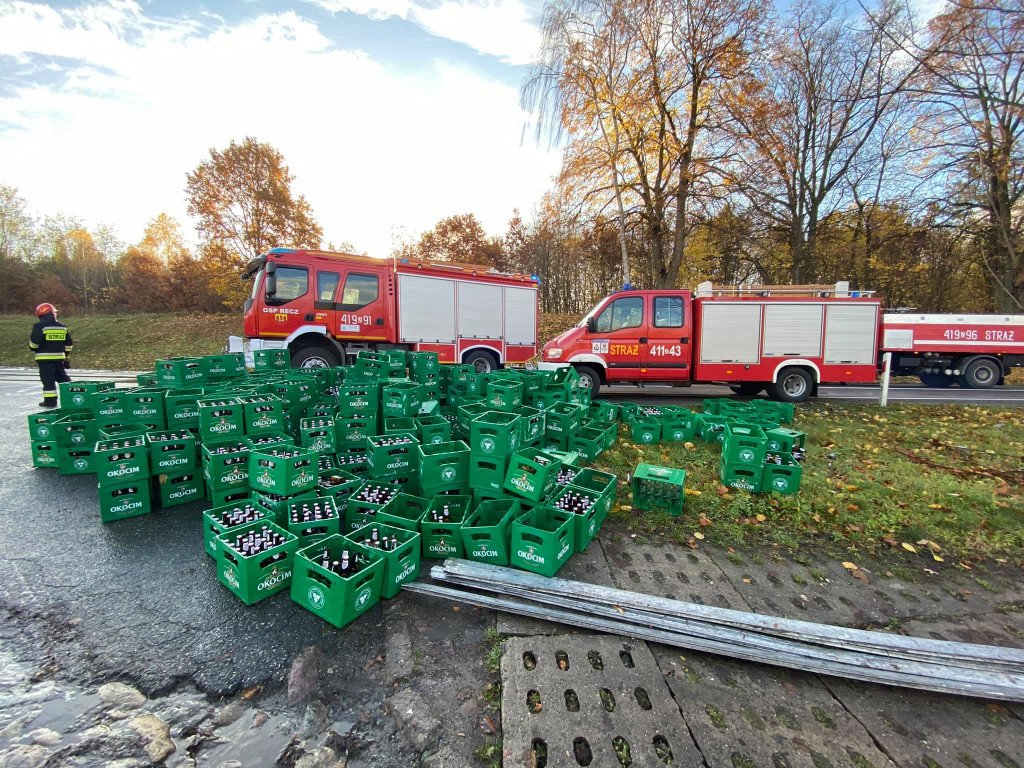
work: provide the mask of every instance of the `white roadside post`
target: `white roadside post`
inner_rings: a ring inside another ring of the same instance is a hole
[[[888,393],[890,378],[892,352],[885,352],[883,355],[883,368],[879,404],[882,408],[887,406]]]

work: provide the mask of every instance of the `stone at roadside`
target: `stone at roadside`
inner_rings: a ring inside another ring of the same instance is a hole
[[[319,684],[324,661],[323,653],[318,646],[309,646],[293,661],[288,675],[287,694],[288,703],[292,705],[301,703],[317,696],[320,688]]]
[[[320,701],[313,701],[307,705],[297,729],[298,734],[302,738],[309,738],[320,733],[327,727],[329,720],[329,712],[326,706]]]
[[[103,768],[142,768],[143,763],[133,758],[129,758],[123,759],[109,761],[104,764]]]
[[[249,708],[247,704],[241,700],[234,700],[213,715],[212,723],[216,727],[223,727],[231,724],[237,721]]]
[[[62,740],[62,735],[52,729],[44,728],[40,728],[30,732],[28,735],[34,743],[46,747],[53,747],[59,744]]]
[[[16,745],[0,753],[0,768],[36,768],[48,756],[48,751],[39,745]]]
[[[98,691],[100,698],[106,704],[121,709],[136,709],[142,706],[146,701],[146,697],[135,688],[119,682],[104,684]]]
[[[389,630],[387,636],[385,652],[386,665],[385,666],[387,683],[392,684],[410,676],[413,672],[414,662],[411,639],[404,622],[398,622],[392,632],[389,621]]]
[[[420,753],[436,747],[440,739],[441,723],[437,718],[429,714],[429,708],[421,695],[411,688],[407,688],[393,695],[389,702],[392,715],[407,744]]]
[[[303,756],[296,761],[294,768],[336,768],[338,764],[335,753],[330,747],[321,747]]]
[[[168,726],[156,716],[151,714],[146,714],[135,718],[128,723],[129,727],[141,736],[144,742],[144,749],[152,762],[158,763],[164,760],[175,751],[175,745],[171,739]]]

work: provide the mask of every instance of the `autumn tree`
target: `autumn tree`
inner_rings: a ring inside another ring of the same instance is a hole
[[[118,285],[116,293],[118,308],[143,312],[153,312],[166,310],[169,286],[166,264],[152,250],[138,246],[131,246],[118,260]]]
[[[501,258],[500,240],[489,238],[480,223],[472,213],[449,216],[440,220],[432,229],[423,233],[415,246],[410,249],[406,247],[404,252],[415,257],[428,260],[489,265],[493,266],[499,263]]]
[[[294,196],[291,189],[293,177],[281,153],[269,145],[248,137],[240,143],[233,142],[223,151],[211,149],[208,158],[186,177],[187,212],[198,220],[197,230],[205,246],[225,250],[244,262],[275,247],[320,248],[323,233],[303,195]]]
[[[23,296],[30,283],[30,269],[27,261],[30,255],[35,237],[33,220],[27,213],[27,204],[14,187],[4,185],[0,185],[0,284],[4,287],[0,294],[0,311],[5,313],[12,309],[19,296]]]

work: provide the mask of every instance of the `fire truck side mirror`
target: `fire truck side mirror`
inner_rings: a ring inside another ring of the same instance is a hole
[[[269,271],[265,280],[265,292],[267,297],[274,297],[276,294],[276,275]]]
[[[588,332],[592,334],[596,332],[596,320],[592,317],[587,319],[586,324],[586,328]]]

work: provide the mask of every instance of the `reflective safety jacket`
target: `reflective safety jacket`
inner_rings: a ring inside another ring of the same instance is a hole
[[[52,313],[41,316],[39,321],[33,327],[30,337],[29,347],[35,354],[36,361],[53,360],[66,360],[66,354],[72,350],[72,338],[66,326],[56,320]]]

